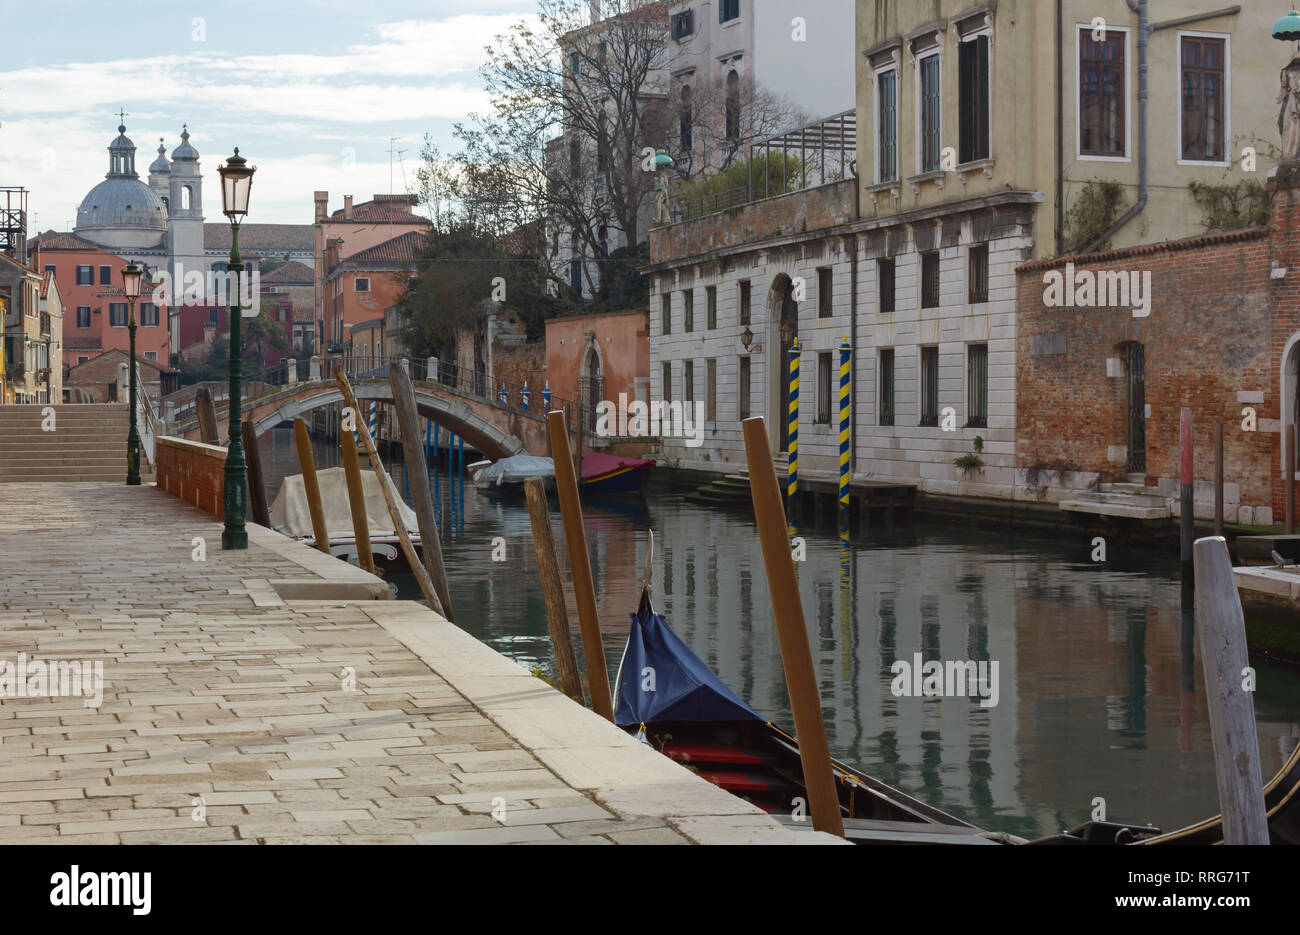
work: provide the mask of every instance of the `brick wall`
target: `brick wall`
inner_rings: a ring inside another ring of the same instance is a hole
[[[1151,275],[1150,314],[1137,318],[1130,307],[1046,307],[1045,274],[1067,274],[1066,259],[1028,263],[1018,269],[1016,461],[1020,474],[1034,466],[1067,466],[1075,471],[1072,487],[1081,486],[1098,473],[1103,481],[1123,480],[1128,464],[1128,413],[1127,342],[1141,342],[1145,358],[1146,483],[1157,485],[1167,497],[1178,493],[1180,409],[1189,406],[1193,413],[1198,516],[1212,511],[1214,423],[1225,423],[1225,483],[1229,486],[1227,521],[1272,521],[1254,509],[1275,504],[1268,468],[1277,433],[1266,431],[1279,414],[1270,306],[1270,234],[1258,229],[1128,249],[1072,261],[1076,280],[1082,272],[1119,271]],[[1262,431],[1242,432],[1242,409],[1254,405]],[[1244,511],[1233,511],[1234,493]]]
[[[219,518],[224,517],[224,504],[223,489],[226,448],[178,438],[160,437],[156,441],[156,474],[157,486],[190,502]]]

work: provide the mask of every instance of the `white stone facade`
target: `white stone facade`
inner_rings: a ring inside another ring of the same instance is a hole
[[[840,344],[847,335],[852,346],[854,480],[910,483],[927,492],[1012,498],[1014,491],[1015,382],[1015,266],[1026,260],[1033,243],[1029,212],[967,209],[905,223],[900,218],[848,225],[794,242],[758,242],[651,273],[650,374],[652,399],[682,399],[685,391],[684,367],[694,362],[696,399],[708,400],[707,360],[716,360],[715,417],[707,422],[702,448],[689,448],[680,438],[664,438],[663,455],[679,467],[726,472],[743,468],[746,461],[739,412],[741,358],[750,359],[750,415],[767,418],[772,455],[781,461],[780,422],[784,420],[782,386],[788,365],[781,352],[778,322],[782,276],[803,285],[803,299],[797,302],[800,347],[799,472],[805,479],[831,481],[838,477]],[[952,408],[953,430],[921,423],[921,347],[938,347],[938,412]],[[968,426],[968,356],[971,345],[987,345],[987,425]],[[968,303],[968,272],[971,247],[988,244],[988,302]],[[894,425],[880,425],[880,351],[895,351]],[[939,253],[939,306],[921,308],[921,247]],[[881,313],[878,259],[892,256],[895,264],[895,312]],[[830,353],[830,422],[818,423],[818,354]],[[982,471],[966,475],[952,460],[973,450],[976,435],[984,439]],[[742,280],[750,281],[750,349],[746,352],[738,306]],[[717,289],[717,327],[707,328],[707,289]],[[684,292],[694,292],[694,329],[686,331]],[[828,269],[831,292],[827,316],[818,292]],[[666,294],[671,301],[671,328],[665,335],[661,305]],[[663,365],[669,365],[672,383],[665,394]],[[856,325],[854,329],[854,261],[856,249]]]

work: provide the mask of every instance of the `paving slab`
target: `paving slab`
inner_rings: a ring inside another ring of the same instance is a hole
[[[248,550],[221,551],[221,522],[153,486],[12,483],[0,489],[0,658],[102,665],[101,691],[87,667],[87,692],[0,698],[0,782],[0,839],[7,843],[620,843],[843,843],[829,836],[791,830],[648,748],[418,603],[380,600],[378,578],[250,523]],[[205,562],[191,559],[195,536],[207,542]],[[313,594],[312,582],[321,582],[326,600],[295,600]]]

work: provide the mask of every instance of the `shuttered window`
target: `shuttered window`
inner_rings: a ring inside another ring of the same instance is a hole
[[[958,59],[959,85],[959,162],[964,163],[990,158],[989,36],[982,36],[960,43]]]
[[[880,182],[896,181],[898,177],[897,156],[897,72],[892,70],[879,74],[878,79],[878,109],[879,115],[878,138],[878,169]]]
[[[940,79],[940,57],[936,54],[921,60],[920,67],[921,117],[921,172],[938,171],[941,167],[941,152],[940,129],[941,118]]]
[[[891,348],[879,350],[879,383],[878,406],[878,421],[880,426],[893,426],[895,422],[895,351]]]
[[[988,427],[988,344],[978,344],[968,346],[967,377],[968,389],[967,412],[968,416],[967,425],[971,427]]]
[[[1181,40],[1182,62],[1181,86],[1182,128],[1182,156],[1184,160],[1222,162],[1225,158],[1225,63],[1226,41],[1220,38],[1182,36]]]
[[[921,393],[921,411],[920,426],[938,426],[938,389],[939,385],[938,348],[935,346],[921,347],[920,361]]]

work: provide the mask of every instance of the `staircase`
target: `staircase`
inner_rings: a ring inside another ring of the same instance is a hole
[[[1069,500],[1062,501],[1059,505],[1061,510],[1135,519],[1168,519],[1172,514],[1169,499],[1161,495],[1153,488],[1141,483],[1130,482],[1101,484],[1098,491],[1086,491]]]
[[[735,504],[748,505],[752,504],[749,476],[747,472],[726,475],[699,488],[690,498],[697,501],[718,504]]]
[[[48,407],[41,404],[0,406],[0,482],[94,482],[124,484],[127,472],[126,444],[129,428],[128,406],[123,403],[55,405]],[[141,463],[141,483],[149,483],[153,477],[142,444]],[[53,410],[53,431],[42,430],[47,418],[43,414],[47,408]]]

